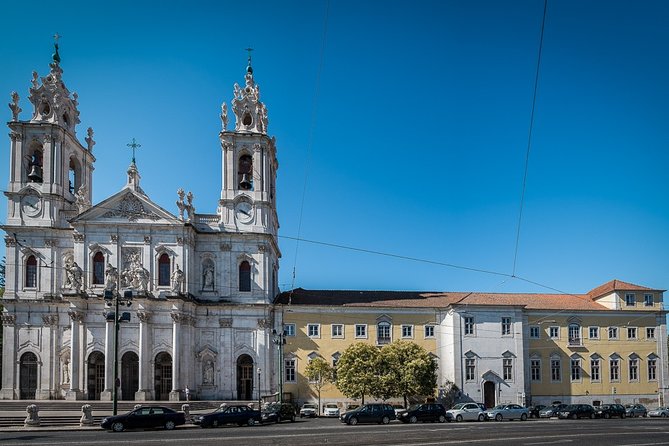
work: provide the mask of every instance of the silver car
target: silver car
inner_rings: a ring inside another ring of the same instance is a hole
[[[482,409],[477,403],[459,403],[452,408],[446,412],[448,421],[454,420],[458,422],[466,420],[471,420],[484,421],[485,419],[484,411]]]
[[[507,419],[511,420],[515,419],[519,419],[524,422],[529,416],[529,409],[521,406],[517,404],[502,404],[495,407],[486,411],[486,416],[489,420],[502,421],[503,419]]]
[[[653,417],[661,417],[666,418],[669,414],[669,407],[657,407],[659,408],[652,409],[648,411],[648,416]]]

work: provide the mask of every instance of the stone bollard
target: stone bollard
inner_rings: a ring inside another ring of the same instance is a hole
[[[30,404],[32,405],[27,406],[26,411],[28,415],[24,422],[24,427],[35,426],[40,426],[40,421],[38,412],[39,410],[38,406],[34,404]]]
[[[186,422],[190,422],[191,420],[190,409],[190,405],[188,404],[182,404],[181,409],[184,413]]]
[[[80,425],[81,427],[86,426],[90,426],[94,424],[94,422],[92,414],[92,407],[90,404],[86,404],[82,406],[81,410],[82,412],[82,416],[80,420]]]
[[[133,410],[136,410],[142,407],[142,405],[140,404],[136,404],[133,408]]]

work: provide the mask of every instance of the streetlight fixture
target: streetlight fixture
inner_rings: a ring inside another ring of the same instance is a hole
[[[277,345],[278,351],[278,357],[279,365],[278,369],[279,373],[279,402],[282,403],[283,401],[283,347],[286,343],[286,335],[285,330],[279,333],[276,329],[272,329],[272,333],[274,337],[272,342]]]
[[[261,411],[261,392],[260,388],[261,372],[261,368],[259,367],[257,368],[258,382],[257,380],[258,384],[258,410]]]
[[[107,311],[105,314],[106,321],[114,321],[114,351],[113,374],[113,387],[112,391],[113,409],[113,416],[117,415],[118,397],[118,388],[120,384],[118,376],[118,361],[119,339],[119,334],[120,322],[129,322],[131,318],[130,312],[124,312],[119,315],[119,305],[124,305],[128,307],[132,306],[132,290],[126,290],[122,298],[112,290],[105,290],[104,295],[105,305],[108,309],[114,306],[114,311]]]

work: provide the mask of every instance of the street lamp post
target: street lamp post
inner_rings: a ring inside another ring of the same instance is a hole
[[[130,322],[130,312],[124,312],[119,315],[119,306],[124,305],[128,307],[132,306],[132,291],[125,291],[123,298],[111,290],[104,290],[105,305],[109,308],[114,306],[114,311],[109,311],[105,313],[106,321],[114,321],[114,350],[113,373],[113,387],[112,391],[113,409],[113,416],[117,415],[119,378],[118,377],[118,362],[119,340],[119,334],[120,322]]]
[[[272,342],[277,345],[278,351],[278,359],[279,365],[278,369],[279,375],[279,402],[283,402],[283,347],[286,343],[285,335],[286,336],[284,331],[279,333],[275,328],[272,332],[274,337]]]
[[[261,377],[261,368],[259,367],[257,368],[258,382],[258,410],[261,410],[261,402],[262,404],[261,397],[260,383]]]

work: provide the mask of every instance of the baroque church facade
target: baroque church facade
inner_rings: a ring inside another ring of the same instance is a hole
[[[0,399],[111,399],[114,382],[114,318],[104,297],[131,300],[129,322],[120,322],[118,345],[119,400],[181,400],[187,387],[196,398],[254,400],[277,389],[272,331],[280,326],[271,305],[278,292],[277,278],[279,257],[275,181],[278,167],[275,140],[267,134],[267,110],[261,100],[249,57],[243,86],[235,85],[231,108],[235,130],[228,130],[228,105],[223,102],[221,116],[222,187],[216,214],[196,214],[192,194],[177,190],[176,215],[155,204],[141,188],[139,170],[134,158],[128,168],[126,184],[119,192],[97,204],[91,205],[95,161],[93,131],[90,127],[82,145],[76,134],[79,117],[77,96],[64,85],[57,44],[49,72],[42,78],[34,71],[29,93],[33,116],[22,121],[18,93],[12,93],[10,131],[10,163],[7,220],[4,226],[6,249],[6,290],[2,300],[3,347]]]

